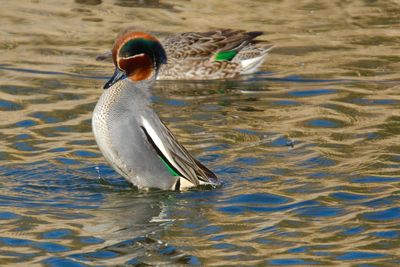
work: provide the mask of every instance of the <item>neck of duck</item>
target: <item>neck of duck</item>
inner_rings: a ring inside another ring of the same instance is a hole
[[[133,107],[138,108],[149,109],[152,101],[152,97],[151,88],[154,82],[155,78],[141,81],[134,81],[127,79],[122,80],[115,84],[111,87],[104,91],[104,97],[108,103],[116,108],[121,109],[129,109]]]

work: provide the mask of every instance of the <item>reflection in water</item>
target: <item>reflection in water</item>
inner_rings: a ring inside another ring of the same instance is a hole
[[[399,266],[399,203],[399,66],[397,30],[399,7],[395,1],[349,1],[345,2],[297,1],[232,1],[227,5],[214,0],[206,2],[88,1],[13,1],[0,11],[2,19],[0,81],[0,240],[0,265],[84,266],[89,265],[248,265]],[[265,31],[267,39],[277,45],[259,73],[234,80],[205,82],[178,81],[157,82],[153,92],[155,109],[183,144],[223,180],[223,186],[214,190],[195,190],[183,192],[139,191],[133,188],[106,164],[93,141],[90,118],[103,84],[114,67],[108,62],[95,62],[95,56],[109,49],[117,32],[127,25],[136,25],[160,33],[208,30],[217,26]]]
[[[172,9],[173,7],[173,5],[162,3],[161,4],[159,0],[117,0],[115,3],[115,5],[123,7],[138,7],[151,8],[155,8]]]
[[[82,231],[95,238],[103,240],[100,247],[95,249],[91,248],[87,251],[84,249],[79,252],[68,256],[78,261],[91,262],[93,258],[98,258],[98,263],[108,264],[112,265],[125,263],[130,264],[134,263],[159,264],[165,264],[173,262],[179,262],[183,263],[192,259],[192,256],[186,255],[174,247],[158,239],[156,233],[161,231],[175,220],[168,218],[168,205],[174,205],[175,192],[149,191],[151,192],[133,192],[130,190],[110,195],[105,200],[106,204],[99,209],[95,214],[96,218],[83,227]]]
[[[100,5],[102,2],[102,0],[75,0],[75,2],[79,4],[90,5]]]
[[[115,244],[124,240],[130,236],[134,237],[145,235],[160,227],[159,225],[163,220],[168,221],[168,218],[162,218],[164,214],[162,213],[163,205],[163,199],[164,195],[159,192],[152,194],[148,194],[129,191],[111,195],[105,200],[106,204],[101,207],[96,214],[97,219],[90,224],[85,226],[84,230],[93,233],[94,236],[100,237],[111,244],[106,243],[105,245]]]
[[[15,169],[1,168],[2,176],[7,178],[10,184],[6,188],[12,188],[11,192],[1,194],[0,205],[4,207],[14,207],[8,211],[0,212],[3,227],[8,229],[7,234],[1,237],[0,241],[4,254],[13,257],[21,258],[22,254],[16,254],[14,250],[37,250],[37,253],[26,254],[24,260],[43,259],[43,263],[51,264],[61,260],[42,258],[47,253],[61,254],[69,263],[78,262],[85,263],[95,260],[100,264],[105,263],[114,265],[132,262],[158,264],[176,262],[182,263],[195,260],[195,257],[188,255],[176,248],[157,238],[157,233],[166,229],[175,220],[168,217],[168,207],[175,204],[177,192],[167,192],[159,191],[139,192],[130,188],[124,180],[120,178],[112,179],[113,175],[111,168],[101,172],[112,184],[85,178],[89,173],[93,173],[96,168],[92,166],[88,168],[78,169],[71,168],[72,172],[68,175],[69,170],[61,170],[55,165],[50,165],[44,162],[39,162],[28,165],[34,168],[33,173],[27,173],[26,166],[19,166]],[[61,176],[65,179],[58,181],[49,177]],[[51,225],[42,224],[46,221],[52,221]],[[29,230],[29,234],[19,235]],[[72,252],[79,247],[79,252]],[[38,217],[43,219],[34,219]]]

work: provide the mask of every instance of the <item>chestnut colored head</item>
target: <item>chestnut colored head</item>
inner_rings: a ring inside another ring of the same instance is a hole
[[[103,88],[106,89],[116,82],[126,77],[133,81],[140,81],[148,79],[153,76],[152,75],[154,71],[156,75],[161,64],[166,64],[167,60],[166,54],[160,42],[153,36],[143,32],[125,31],[118,36],[113,46],[112,52],[112,56],[116,69],[115,73],[111,79]]]

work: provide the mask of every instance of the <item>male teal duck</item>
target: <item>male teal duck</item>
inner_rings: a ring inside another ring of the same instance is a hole
[[[93,112],[92,123],[93,132],[100,151],[115,170],[138,188],[158,188],[166,190],[179,190],[204,184],[215,186],[219,184],[218,180],[215,174],[194,158],[190,154],[177,140],[152,109],[150,103],[150,89],[160,70],[167,61],[165,50],[156,38],[146,33],[130,31],[120,35],[115,42],[112,51],[112,56],[115,67],[115,72],[111,79],[105,84],[103,92]]]
[[[263,43],[254,39],[264,33],[260,31],[247,32],[242,30],[222,29],[205,32],[187,32],[168,36],[161,42],[165,50],[168,57],[168,63],[160,67],[157,79],[162,80],[205,80],[233,78],[241,74],[250,74],[256,72],[274,45],[261,45]],[[120,36],[136,31],[132,28],[127,28],[121,32]],[[103,60],[111,56],[111,53],[106,53],[97,57],[97,60]]]

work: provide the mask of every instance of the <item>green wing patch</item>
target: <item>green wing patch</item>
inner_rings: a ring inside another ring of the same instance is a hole
[[[238,52],[234,50],[230,50],[226,51],[221,51],[216,53],[215,56],[215,60],[218,61],[230,61],[235,57]]]
[[[175,168],[172,168],[161,156],[160,158],[169,171],[172,176],[181,176],[173,169]]]

